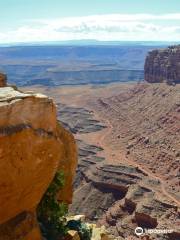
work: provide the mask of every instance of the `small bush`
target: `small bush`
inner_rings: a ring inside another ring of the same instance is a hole
[[[55,240],[66,235],[68,229],[66,225],[66,221],[65,217],[67,214],[68,209],[66,204],[57,202],[57,194],[60,189],[64,186],[64,175],[61,171],[57,172],[52,182],[48,188],[41,201],[39,205],[37,210],[38,220],[39,220],[43,235],[49,240]]]
[[[67,227],[72,230],[76,230],[77,231],[79,235],[81,240],[90,240],[92,236],[92,229],[87,226],[87,224],[83,223],[79,220],[71,220],[67,223]]]

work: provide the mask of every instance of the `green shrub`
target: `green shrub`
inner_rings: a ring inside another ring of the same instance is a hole
[[[57,202],[57,194],[60,189],[64,186],[64,174],[60,171],[58,171],[55,176],[52,182],[48,188],[41,201],[39,205],[37,210],[38,220],[39,220],[43,235],[49,240],[55,240],[66,235],[68,229],[66,225],[66,221],[65,217],[67,214],[68,209],[66,204]]]
[[[92,236],[92,229],[87,226],[87,224],[81,222],[81,220],[71,220],[67,223],[67,227],[72,230],[76,230],[77,231],[79,235],[81,240],[90,240]]]

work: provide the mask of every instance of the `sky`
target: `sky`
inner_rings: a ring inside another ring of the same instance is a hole
[[[0,0],[0,7],[1,11],[0,18],[0,43],[32,42],[55,41],[78,40],[82,40],[117,41],[180,41],[180,0],[87,0],[4,0]]]

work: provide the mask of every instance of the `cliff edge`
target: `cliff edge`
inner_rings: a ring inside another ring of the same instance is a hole
[[[68,132],[57,122],[56,115],[56,108],[52,100],[44,95],[38,94],[20,92],[12,87],[6,86],[6,75],[0,75],[0,159],[0,240],[12,240],[16,239],[21,240],[40,240],[41,236],[36,218],[36,208],[57,170],[63,169],[65,177],[65,185],[63,190],[59,194],[59,199],[64,201],[70,203],[72,199],[72,184],[77,162],[77,153],[75,141],[72,135]]]
[[[165,49],[151,51],[146,58],[144,70],[144,77],[147,82],[154,83],[159,82],[157,83],[164,82],[165,82],[169,84],[175,84],[180,83],[180,45],[176,45],[178,46],[172,46]]]

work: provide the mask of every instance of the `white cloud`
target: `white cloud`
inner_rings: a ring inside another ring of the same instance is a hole
[[[144,40],[151,41],[155,40],[164,41],[180,41],[180,13],[175,14],[154,15],[146,14],[119,14],[101,15],[97,15],[81,17],[72,17],[56,19],[41,19],[37,20],[27,21],[25,25],[17,29],[14,29],[10,31],[0,33],[0,43],[19,42],[46,41],[74,40],[83,39],[93,39],[105,41],[112,40]]]

